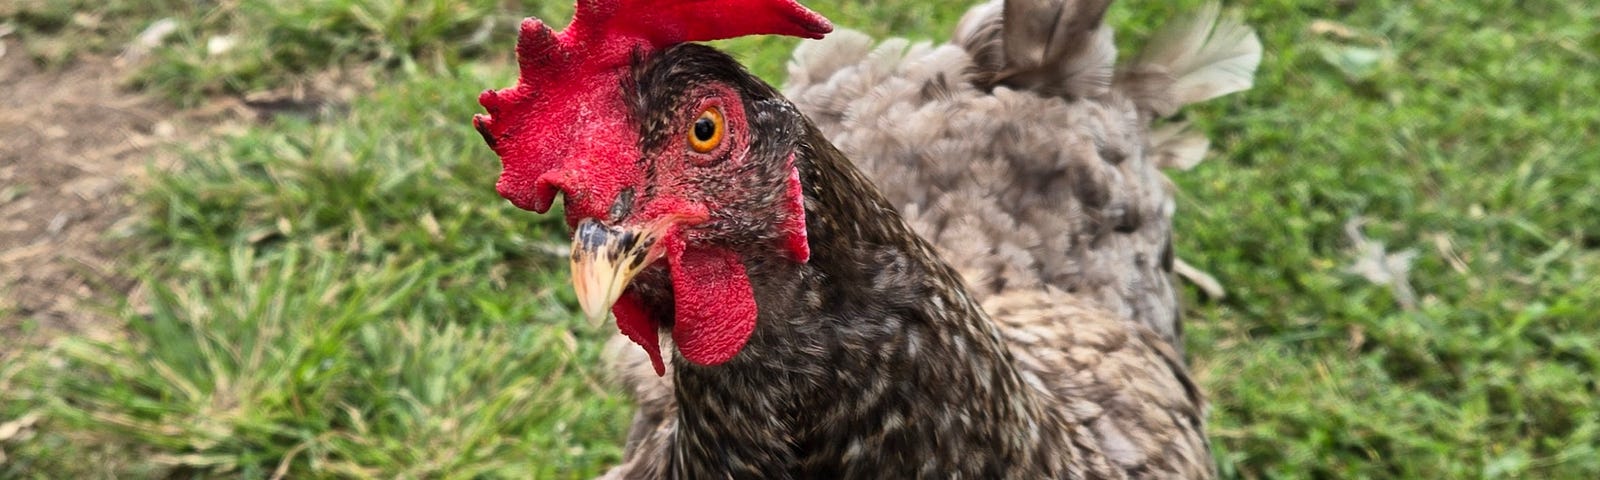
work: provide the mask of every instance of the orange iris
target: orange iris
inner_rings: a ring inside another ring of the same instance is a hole
[[[725,122],[722,113],[717,108],[711,107],[702,112],[691,127],[688,136],[690,146],[695,151],[701,153],[707,153],[719,146],[725,136]]]

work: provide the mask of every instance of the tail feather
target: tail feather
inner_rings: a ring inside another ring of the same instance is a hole
[[[1098,96],[1107,92],[1111,83],[1116,52],[1111,29],[1102,27],[1101,22],[1110,0],[992,0],[969,10],[958,25],[954,42],[972,54],[974,61],[974,83],[987,88],[1002,85],[1048,95],[1077,98]]]
[[[1235,17],[1221,17],[1219,3],[1211,1],[1195,14],[1176,17],[1156,33],[1139,56],[1133,67],[1123,75],[1133,84],[1124,87],[1140,106],[1161,116],[1170,116],[1181,107],[1252,88],[1254,75],[1262,56],[1262,45],[1254,31]]]
[[[1003,44],[1003,0],[992,0],[987,2],[971,7],[957,24],[951,43],[960,46],[972,56],[975,67],[980,73],[994,74],[1005,67],[1005,50]]]
[[[1155,166],[1164,169],[1189,170],[1202,161],[1209,146],[1209,141],[1202,132],[1190,130],[1188,122],[1175,122],[1152,128],[1148,141],[1153,148]]]

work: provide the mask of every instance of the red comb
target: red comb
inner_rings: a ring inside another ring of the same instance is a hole
[[[533,17],[523,20],[516,50],[521,73],[515,87],[482,92],[478,100],[488,113],[475,116],[473,124],[502,159],[503,171],[496,190],[518,207],[545,213],[558,191],[581,181],[584,198],[567,198],[569,218],[576,213],[601,219],[609,202],[631,174],[618,162],[636,159],[637,147],[627,121],[622,96],[622,80],[633,54],[648,54],[682,42],[705,41],[760,34],[821,38],[833,28],[826,19],[791,0],[578,0],[573,22],[558,34]]]

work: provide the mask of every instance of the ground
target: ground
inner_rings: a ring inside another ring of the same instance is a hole
[[[64,69],[45,69],[14,47],[0,58],[0,100],[0,228],[0,300],[0,337],[23,340],[0,345],[0,358],[5,358],[8,350],[37,345],[62,334],[82,334],[104,329],[117,298],[126,296],[134,284],[122,271],[127,251],[119,247],[117,236],[126,237],[134,208],[129,193],[129,182],[143,173],[164,146],[182,138],[173,109],[168,103],[125,89],[126,71],[109,58],[85,58]]]
[[[60,67],[44,67],[19,48],[0,48],[0,78],[8,88],[0,89],[0,233],[0,331],[0,337],[20,340],[0,345],[0,359],[13,355],[18,348],[37,347],[65,334],[101,337],[115,332],[108,329],[124,299],[138,302],[138,285],[126,269],[139,258],[130,251],[136,207],[132,186],[152,172],[172,168],[180,148],[198,146],[219,132],[239,128],[242,123],[349,98],[361,84],[345,72],[324,72],[307,81],[258,92],[248,98],[210,98],[204,105],[181,108],[169,100],[130,87],[130,79],[141,65],[119,56],[85,54]]]

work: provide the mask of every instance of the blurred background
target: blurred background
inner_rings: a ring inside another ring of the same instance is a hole
[[[512,84],[515,26],[526,15],[565,25],[569,0],[6,0],[0,3],[0,478],[582,478],[618,460],[631,406],[607,384],[597,356],[607,331],[582,324],[566,280],[565,231],[558,218],[516,210],[493,192],[499,162],[469,125],[480,90]],[[1217,277],[1225,297],[1185,285],[1187,346],[1193,372],[1212,399],[1210,436],[1223,475],[1236,478],[1600,478],[1600,99],[1600,3],[1556,0],[1464,2],[1241,0],[1223,4],[1258,30],[1267,50],[1253,89],[1185,111],[1214,141],[1207,160],[1191,171],[1170,172],[1179,190],[1177,255]],[[942,43],[970,2],[805,0],[843,28]],[[1107,19],[1127,53],[1174,12],[1193,11],[1201,1],[1117,2]],[[794,39],[754,38],[717,43],[776,85]]]

